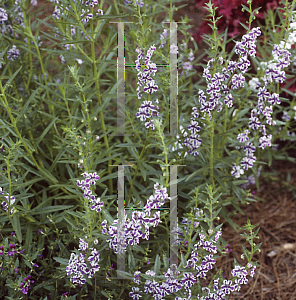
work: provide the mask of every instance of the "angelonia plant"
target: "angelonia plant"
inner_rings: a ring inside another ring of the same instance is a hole
[[[246,32],[230,53],[226,53],[227,33],[218,35],[215,9],[210,0],[206,6],[212,34],[203,37],[208,46],[200,57],[195,57],[198,49],[189,32],[188,17],[183,18],[178,28],[185,38],[179,43],[170,43],[176,1],[93,1],[56,0],[48,2],[54,12],[44,20],[38,18],[43,8],[35,10],[38,1],[11,1],[0,1],[0,115],[0,212],[0,287],[0,299],[130,299],[224,299],[236,292],[254,276],[258,264],[252,260],[261,244],[255,244],[260,229],[248,222],[242,229],[249,245],[243,246],[241,262],[234,261],[230,278],[223,278],[223,270],[216,270],[216,259],[231,252],[231,246],[223,239],[221,217],[238,230],[225,208],[229,205],[241,212],[240,205],[256,201],[250,185],[259,185],[258,178],[264,165],[276,159],[290,159],[284,149],[275,149],[275,138],[293,140],[288,133],[293,120],[292,110],[280,105],[290,101],[281,95],[281,87],[287,80],[286,70],[294,59],[295,3],[283,2],[284,10],[268,16],[266,28],[251,27],[258,10],[252,10],[252,0],[242,7],[250,16],[247,25],[241,24]],[[168,132],[171,88],[170,55],[178,55],[178,132],[175,136]],[[178,165],[178,220],[178,227],[170,228],[171,165]],[[125,79],[125,133],[117,135],[118,84]],[[124,22],[125,77],[119,78],[119,44],[120,22]],[[178,247],[178,265],[170,262],[170,238]],[[126,255],[127,261],[125,271],[119,272],[117,258]],[[119,223],[119,199],[124,191],[124,215]],[[195,66],[202,69],[197,83],[191,80],[197,74]],[[273,37],[267,46],[263,33]],[[282,23],[274,25],[278,15]],[[281,122],[276,118],[279,113],[283,117]],[[295,106],[293,98],[290,108]]]

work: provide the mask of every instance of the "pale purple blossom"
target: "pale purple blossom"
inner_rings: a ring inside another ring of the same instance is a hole
[[[4,8],[0,8],[0,24],[4,24],[4,22],[8,20],[8,16],[5,9]]]

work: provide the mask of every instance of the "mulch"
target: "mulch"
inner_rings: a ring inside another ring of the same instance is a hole
[[[270,180],[268,178],[261,180],[259,191],[254,186],[255,195],[265,200],[242,207],[244,214],[239,213],[231,218],[240,228],[244,226],[249,218],[252,225],[258,225],[260,228],[256,244],[262,242],[261,248],[261,252],[256,254],[253,261],[257,261],[261,267],[256,269],[254,277],[249,277],[249,281],[247,285],[242,286],[241,290],[229,297],[229,300],[250,299],[259,299],[263,300],[279,299],[283,300],[296,299],[296,202],[292,192],[288,191],[287,184],[280,180],[280,176],[273,176]],[[239,233],[244,233],[240,229],[238,234],[230,225],[225,223],[223,230],[223,238],[229,243],[232,250],[227,256],[220,258],[217,262],[217,267],[222,268],[227,278],[231,278],[230,273],[234,266],[234,258],[241,266],[246,264],[240,257],[242,253],[242,245],[250,249],[249,245],[246,241]],[[282,165],[275,170],[285,178],[290,171],[291,177],[290,185],[296,187],[296,166],[288,163]],[[228,208],[230,212],[234,208]]]

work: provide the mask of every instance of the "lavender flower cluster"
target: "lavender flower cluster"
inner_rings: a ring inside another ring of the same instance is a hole
[[[93,0],[89,1],[81,1],[85,8],[82,8],[80,16],[80,20],[85,24],[87,24],[88,23],[91,18],[92,20],[94,16],[92,12],[91,14],[90,8],[93,8],[98,5],[98,0]],[[68,18],[69,7],[63,5],[63,3],[59,3],[59,0],[50,0],[52,3],[53,1],[57,4],[59,4],[59,7],[55,5],[55,9],[52,15],[55,20],[59,20],[62,17],[66,19]],[[75,44],[64,44],[62,46],[64,47],[69,51],[72,47],[75,51],[76,47]],[[71,34],[72,36],[76,34],[76,27],[72,25],[70,25],[71,29]],[[102,9],[98,9],[96,15],[98,16],[103,15],[103,11]],[[85,39],[89,40],[89,38],[85,33],[84,31],[81,31],[82,37],[83,35]],[[63,55],[60,55],[61,62],[64,64],[66,61]],[[76,59],[80,65],[81,64],[85,61],[76,58]],[[57,31],[56,32],[55,36],[61,35],[61,32]],[[66,40],[66,37],[62,39]],[[72,12],[74,12],[73,9]]]
[[[3,35],[9,34],[7,33],[13,34],[13,29],[11,25],[6,25],[5,22],[8,21],[8,16],[5,9],[4,8],[0,8],[0,30]],[[26,27],[23,21],[24,17],[21,7],[19,5],[17,0],[15,2],[15,8],[14,13],[18,15],[18,17],[15,17],[14,21],[18,22],[22,27]],[[17,59],[19,57],[20,53],[19,49],[14,45],[13,44],[12,48],[7,51],[7,59],[13,61]],[[0,69],[2,68],[2,64],[0,62]],[[18,37],[18,33],[15,33],[16,37]],[[13,16],[11,13],[10,17],[12,18]]]
[[[211,111],[216,110],[219,112],[223,109],[223,104],[229,108],[233,106],[233,97],[230,92],[230,88],[234,90],[244,86],[245,78],[242,74],[246,72],[250,64],[248,59],[248,55],[255,56],[255,43],[257,38],[261,33],[259,26],[258,28],[253,28],[248,34],[244,35],[241,42],[237,42],[235,49],[236,53],[240,56],[238,62],[232,61],[228,61],[226,66],[222,68],[222,72],[217,72],[212,76],[209,69],[213,67],[215,59],[211,59],[204,70],[203,75],[207,82],[207,86],[206,93],[200,89],[199,92],[200,111],[203,115],[202,120],[206,117],[205,113],[208,115],[211,121]],[[196,106],[193,109],[193,118],[191,118],[191,124],[187,128],[191,131],[191,135],[185,139],[184,143],[189,149],[190,154],[198,155],[197,149],[199,148],[202,142],[198,133],[201,130],[196,119],[199,117]],[[222,65],[224,61],[222,57],[219,60],[219,64]],[[238,70],[239,74],[233,73]]]
[[[67,276],[74,274],[70,279],[72,283],[81,285],[86,283],[84,276],[85,274],[88,278],[92,278],[96,272],[100,269],[99,263],[99,257],[100,253],[95,249],[89,247],[88,243],[84,240],[80,238],[79,247],[79,251],[87,252],[89,248],[91,250],[91,255],[87,257],[86,253],[80,253],[79,254],[72,253],[67,267],[66,268]],[[89,200],[89,203],[91,210],[95,210],[98,212],[100,212],[104,203],[100,199],[95,197],[89,187],[96,184],[96,181],[100,179],[96,172],[92,173],[85,172],[82,174],[85,180],[77,180],[77,186],[81,187],[84,192],[84,197]],[[98,242],[96,239],[93,244],[97,244]],[[88,263],[86,263],[86,257]]]
[[[9,249],[7,253],[8,256],[12,257],[16,254],[18,253],[22,254],[25,250],[26,249],[23,249],[18,252],[16,249],[17,247],[15,243],[10,243],[9,245]],[[5,254],[5,250],[4,246],[0,246],[0,255],[4,255]]]
[[[7,212],[8,210],[8,203],[6,201],[9,201],[9,195],[10,194],[6,193],[6,196],[4,196],[5,200],[7,200],[2,202],[3,209]],[[10,206],[12,206],[15,202],[15,198],[16,197],[12,196],[10,198]],[[2,189],[0,186],[0,195],[5,195],[3,194],[6,192],[2,191]],[[13,214],[15,208],[14,207],[12,208],[10,213]]]
[[[181,242],[184,242],[184,238],[180,238],[177,236],[184,236],[183,230],[179,227],[175,227],[172,231],[173,234],[176,234],[176,238],[173,242],[174,244],[179,245],[180,245]],[[193,227],[196,228],[198,227],[200,223],[198,220],[198,219],[202,217],[204,211],[198,208],[194,208],[195,214],[194,218]],[[192,223],[192,220],[190,220],[187,218],[183,218],[182,223],[182,225],[187,225],[189,226],[184,226],[184,230],[186,235],[190,234],[189,233],[190,227]]]
[[[14,7],[14,14],[10,14],[10,18],[12,19],[16,14],[16,16],[12,21],[21,26],[24,28],[25,28],[24,18],[24,14],[20,5],[20,1],[19,0],[15,0]],[[2,8],[0,8],[0,15],[1,33],[5,35],[8,34],[12,35],[13,33],[13,29],[11,25],[5,24],[6,21],[8,21],[8,16],[6,12],[6,9]],[[19,37],[18,33],[15,32],[14,34],[17,39]],[[33,2],[32,5],[36,4],[32,1]]]
[[[144,52],[142,48],[137,48],[136,51],[138,53],[138,57],[136,61],[136,69],[138,72],[138,83],[137,92],[138,99],[141,99],[142,95],[141,94],[140,87],[146,84],[143,90],[146,93],[152,94],[158,90],[158,86],[155,83],[151,76],[155,76],[157,69],[156,64],[151,62],[151,58],[153,53],[156,49],[155,44],[148,49],[145,62],[146,66],[142,73],[141,69],[141,65],[140,60],[144,58]],[[144,102],[139,109],[139,111],[136,115],[137,118],[140,118],[141,121],[145,121],[153,117],[158,117],[160,116],[158,111],[159,107],[151,102],[153,101],[144,101]],[[155,129],[154,120],[152,119],[144,124],[146,128],[152,127],[150,128],[153,130]],[[155,99],[156,104],[160,104],[159,103],[158,99]]]
[[[151,281],[147,279],[144,285],[144,294],[151,293],[153,298],[156,300],[162,300],[167,295],[178,292],[184,287],[185,289],[186,298],[180,297],[175,297],[175,300],[186,300],[191,298],[192,292],[190,288],[197,283],[197,277],[205,278],[207,272],[213,268],[216,263],[212,253],[201,258],[197,251],[200,248],[208,252],[217,253],[217,247],[215,244],[218,242],[222,232],[218,230],[215,234],[206,238],[206,234],[199,234],[200,239],[198,243],[195,245],[190,257],[185,268],[193,269],[198,272],[184,272],[181,278],[177,279],[176,276],[180,274],[176,265],[172,265],[167,272],[163,272],[167,280],[160,285],[156,280]],[[248,264],[246,268],[236,265],[231,272],[233,279],[231,280],[225,280],[221,283],[219,289],[219,278],[215,280],[212,288],[206,287],[202,287],[202,292],[208,294],[204,296],[198,296],[198,299],[203,300],[207,300],[211,299],[216,300],[226,300],[226,296],[232,292],[240,290],[242,284],[247,284],[248,280],[246,277],[248,273],[246,269],[250,269],[250,276],[253,278],[256,266]],[[135,300],[139,300],[142,296],[142,292],[139,287],[132,287],[132,291],[128,295]],[[134,273],[134,281],[137,285],[141,284],[139,277],[141,273],[139,270]],[[155,273],[152,271],[147,271],[146,274],[155,277]],[[209,232],[213,232],[210,228]]]
[[[183,53],[182,53],[178,59],[179,68],[177,69],[181,71],[180,76],[180,77],[184,75],[184,73],[187,77],[189,71],[192,69],[193,69],[192,61],[193,61],[195,57],[194,57],[192,49],[190,49],[190,52],[188,57],[188,61],[185,62],[185,57]],[[168,31],[165,27],[164,30],[162,34],[160,36],[161,43],[159,47],[159,49],[163,48],[165,45],[169,36]],[[178,46],[174,45],[172,45],[170,49],[171,49],[170,52],[173,53],[177,53],[178,55]],[[182,43],[180,47],[183,52],[187,49],[187,45],[186,43]]]
[[[237,140],[242,144],[236,149],[244,148],[244,156],[238,166],[234,163],[231,175],[239,178],[247,169],[252,168],[256,158],[254,154],[257,148],[249,140],[250,129],[257,132],[258,128],[262,135],[259,139],[258,147],[263,149],[267,146],[271,147],[271,134],[267,135],[265,126],[259,118],[265,118],[268,125],[275,125],[276,123],[272,119],[272,106],[281,103],[277,93],[270,94],[267,89],[268,84],[281,83],[286,79],[283,69],[289,65],[291,55],[287,50],[281,49],[279,45],[275,45],[272,53],[274,59],[267,63],[266,74],[262,79],[264,82],[264,86],[260,87],[259,79],[250,82],[251,88],[260,88],[257,94],[258,98],[258,103],[252,110],[248,125],[249,128],[238,134]],[[235,52],[239,57],[238,61],[227,61],[227,65],[222,67],[222,72],[217,72],[212,76],[210,70],[213,67],[215,60],[211,59],[204,70],[203,75],[207,82],[207,87],[206,92],[199,90],[199,101],[201,105],[200,110],[203,120],[208,115],[210,119],[212,118],[211,111],[216,110],[219,112],[223,109],[223,104],[229,108],[233,106],[233,97],[230,91],[245,87],[245,79],[244,74],[250,65],[248,58],[249,55],[254,57],[256,55],[255,44],[257,39],[261,34],[261,29],[258,27],[253,29],[242,37],[242,41],[235,44]],[[184,140],[184,144],[190,149],[189,153],[195,156],[199,155],[198,150],[202,142],[199,133],[201,128],[198,124],[197,119],[199,115],[196,107],[193,107],[191,122],[188,128],[192,134]],[[219,65],[223,64],[222,56],[219,60]]]
[[[126,6],[133,3],[135,6],[143,7],[145,3],[144,2],[143,0],[124,0],[124,5]],[[149,4],[145,5],[148,6],[148,5]]]
[[[270,125],[274,125],[277,123],[272,119],[273,105],[281,103],[278,93],[270,94],[267,88],[269,84],[279,83],[283,83],[286,79],[284,68],[289,66],[291,53],[286,49],[283,48],[284,44],[282,41],[279,45],[274,45],[274,48],[272,52],[273,59],[266,63],[261,63],[261,66],[265,66],[264,71],[264,76],[259,79],[253,80],[253,87],[259,88],[257,95],[258,97],[258,103],[255,108],[252,109],[249,121],[249,128],[256,131],[258,128],[262,135],[259,139],[258,147],[264,149],[266,146],[271,147],[272,134],[266,135],[266,128],[262,119],[260,122],[259,117],[266,118],[266,124]],[[234,165],[233,170],[231,174],[238,178],[244,173],[244,171],[253,166],[253,163],[257,160],[253,153],[255,152],[256,148],[251,142],[246,142],[250,139],[245,135],[242,134],[238,136],[238,141],[246,144],[243,147],[246,155],[241,162],[242,171],[239,166]],[[259,80],[263,80],[264,86],[260,88],[261,84]],[[249,134],[249,131],[245,132]]]
[[[81,253],[78,255],[72,253],[67,267],[66,268],[67,276],[74,274],[70,279],[72,283],[81,285],[86,283],[85,275],[89,278],[92,278],[96,272],[100,270],[99,262],[99,258],[100,254],[95,248],[90,248],[91,254],[87,259],[89,266],[86,262],[86,253]],[[88,243],[82,239],[80,239],[79,246],[78,250],[84,252],[88,251]]]
[[[104,204],[104,202],[100,201],[100,198],[97,198],[93,195],[91,189],[90,191],[90,186],[96,184],[96,181],[100,179],[100,178],[95,171],[95,173],[90,173],[84,172],[82,175],[84,176],[85,180],[79,181],[81,180],[77,180],[77,186],[81,187],[81,188],[84,192],[84,197],[89,200],[89,203],[91,210],[95,210],[98,212],[100,212]]]
[[[134,245],[139,244],[139,238],[149,240],[149,225],[155,227],[159,225],[160,219],[160,212],[158,211],[154,213],[154,217],[150,218],[149,217],[151,214],[151,209],[158,209],[164,205],[166,199],[170,199],[166,191],[166,188],[156,183],[154,186],[155,191],[155,195],[148,198],[145,207],[145,212],[135,211],[132,214],[132,219],[127,219],[126,215],[124,216],[122,224],[120,225],[120,229],[125,232],[122,238],[119,233],[117,225],[119,220],[114,220],[114,225],[109,226],[108,233],[111,239],[105,240],[109,243],[109,247],[114,250],[115,253],[121,254],[125,252],[127,245]],[[103,227],[102,232],[103,234],[107,234],[107,222],[105,219],[102,223]],[[145,233],[142,232],[142,226],[146,227],[145,228]]]
[[[86,8],[82,8],[82,13],[80,16],[81,21],[85,24],[89,22],[89,20],[93,18],[93,14],[90,11],[89,7],[94,8],[97,4],[98,6],[98,0],[93,0],[89,1],[85,1],[87,2],[82,1],[82,4],[84,4]],[[67,18],[67,11],[69,11],[69,9],[68,7],[63,5],[63,3],[60,3],[59,0],[50,0],[52,3],[53,1],[57,4],[59,4],[59,8],[58,6],[55,6],[55,9],[52,15],[53,15],[54,19],[58,20],[59,19],[62,17]],[[96,14],[97,15],[102,15],[103,13],[104,12],[100,9],[99,8]]]
[[[5,251],[5,246],[1,245],[0,248],[0,261],[3,260],[0,264],[1,265],[5,267],[9,270],[8,272],[10,273],[10,269],[14,266],[18,266],[13,269],[16,275],[19,271],[19,259],[16,254],[23,254],[25,250],[26,249],[22,249],[22,245],[17,246],[17,245],[14,241],[10,241],[8,247],[7,251]],[[28,290],[32,287],[30,285],[35,282],[33,281],[35,280],[31,280],[31,275],[26,276],[23,281],[19,283],[19,291],[20,291],[24,294],[28,294]],[[6,254],[11,258],[15,258],[13,259],[15,260],[11,259],[9,264],[7,264],[7,262],[6,258],[4,258]],[[10,237],[13,239],[17,238],[16,237],[16,233],[12,231]],[[37,263],[33,263],[33,267],[39,268],[39,266]],[[7,241],[3,243],[7,246],[8,242]],[[0,266],[0,270],[3,270],[2,266],[1,268]],[[7,274],[5,271],[4,274],[6,273]]]

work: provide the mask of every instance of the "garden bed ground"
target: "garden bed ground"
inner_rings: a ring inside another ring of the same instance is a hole
[[[296,187],[296,166],[288,162],[284,162],[274,166],[280,175],[264,180],[263,176],[260,177],[260,190],[256,191],[255,195],[265,200],[250,205],[242,208],[245,215],[238,214],[232,217],[239,227],[245,226],[248,217],[252,224],[258,224],[261,229],[259,233],[260,240],[256,243],[262,242],[261,253],[255,255],[255,260],[258,260],[260,267],[247,285],[243,286],[239,293],[229,298],[233,300],[244,299],[258,299],[265,300],[278,299],[285,300],[296,299],[296,203],[295,198],[289,190],[288,186],[281,181],[281,177],[286,178],[289,171],[291,175],[290,185]],[[234,258],[241,264],[242,244],[246,245],[245,239],[238,234],[231,226],[225,223],[223,230],[223,238],[229,243],[232,250],[226,257],[223,257],[217,261],[217,267],[222,267],[226,274],[227,278],[231,278],[230,273],[233,267],[233,262]],[[191,0],[180,3],[177,6],[187,3],[189,5],[174,15],[175,21],[180,21],[180,17],[187,15],[191,20],[190,24],[194,25],[195,28],[200,25],[203,17],[199,8],[194,7],[195,1]],[[51,14],[55,8],[49,4],[40,18],[42,19]],[[48,2],[44,1],[39,1],[37,9]],[[179,32],[178,40],[182,41],[182,36]],[[42,24],[41,31],[45,29]],[[194,48],[192,43],[189,47]]]

